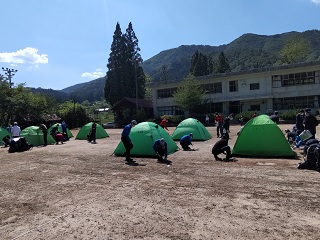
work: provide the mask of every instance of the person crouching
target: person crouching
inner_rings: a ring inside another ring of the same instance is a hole
[[[216,161],[222,161],[222,158],[219,158],[218,155],[223,153],[226,154],[226,161],[233,161],[230,147],[228,145],[228,140],[229,140],[227,136],[226,135],[222,135],[221,139],[215,143],[213,147],[212,148],[212,154],[213,154]]]
[[[159,162],[167,161],[167,153],[168,155],[167,148],[167,144],[165,140],[163,139],[165,138],[161,138],[161,139],[156,140],[153,145],[153,148],[156,153]]]
[[[185,135],[181,137],[180,142],[180,144],[184,151],[185,150],[189,150],[192,149],[188,146],[193,144],[192,143],[193,133],[188,134],[190,135]]]

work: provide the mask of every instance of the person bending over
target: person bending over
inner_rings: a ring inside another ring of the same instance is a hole
[[[167,148],[167,144],[165,140],[163,139],[165,138],[161,138],[161,139],[156,140],[153,145],[153,148],[156,153],[159,162],[167,161],[167,154],[168,156]]]
[[[215,143],[213,147],[212,148],[212,154],[213,154],[216,161],[222,161],[222,159],[217,156],[220,154],[225,153],[226,155],[226,161],[233,161],[230,147],[228,145],[228,139],[226,135],[222,135],[221,139]]]
[[[185,150],[189,150],[192,149],[188,146],[193,144],[192,143],[193,133],[188,134],[190,135],[183,135],[185,136],[181,137],[180,141],[180,144],[184,151]]]
[[[132,128],[137,124],[136,120],[132,120],[130,124],[126,125],[123,130],[121,136],[121,141],[122,141],[124,146],[126,150],[126,153],[125,151],[124,156],[127,158],[124,160],[128,161],[132,161],[134,160],[130,158],[130,152],[133,147],[134,147],[130,138],[129,135],[131,131],[131,127]]]

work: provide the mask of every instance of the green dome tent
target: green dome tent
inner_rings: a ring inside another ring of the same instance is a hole
[[[76,136],[75,140],[76,139],[83,140],[87,140],[87,135],[89,134],[92,124],[92,122],[85,124],[80,130]],[[105,130],[101,125],[97,123],[96,126],[96,139],[99,139],[109,137],[108,133]]]
[[[271,120],[268,115],[260,115],[248,121],[239,134],[234,146],[232,153],[234,156],[261,157],[288,157],[292,158],[296,156],[295,155],[281,130],[276,123]]]
[[[192,140],[199,141],[205,141],[211,139],[212,137],[211,135],[206,128],[199,120],[192,118],[188,118],[184,120],[177,126],[172,135],[173,140],[180,140],[181,137],[188,134],[193,133],[193,137]]]
[[[11,133],[9,132],[4,128],[0,127],[0,145],[4,144],[3,143],[2,140],[5,136],[9,135],[11,139]]]
[[[130,153],[131,156],[150,157],[156,157],[153,147],[154,142],[160,138],[164,138],[167,144],[168,155],[173,153],[178,150],[178,147],[171,137],[162,127],[157,124],[150,122],[143,122],[138,124],[132,128],[130,134],[130,138],[134,146]],[[122,156],[125,152],[125,148],[121,140],[114,152],[114,154],[118,156]]]
[[[43,134],[42,130],[37,126],[30,126],[24,129],[20,132],[20,136],[25,138],[28,143],[34,145],[32,146],[37,146],[44,145]],[[54,144],[55,142],[55,141],[52,136],[48,133],[47,138],[47,143],[50,144]]]
[[[60,123],[55,123],[57,124],[53,124],[48,130],[49,135],[50,133],[50,131],[58,124],[59,124],[58,131],[62,133],[62,128]],[[68,127],[67,130],[68,138],[70,138],[74,137],[70,130],[69,129]]]

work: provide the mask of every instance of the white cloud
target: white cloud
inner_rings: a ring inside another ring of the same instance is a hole
[[[96,79],[104,76],[106,74],[104,73],[103,73],[101,69],[97,69],[93,72],[86,72],[81,75],[81,77],[83,77],[91,79]]]
[[[312,2],[318,5],[320,5],[320,0],[311,0]]]
[[[15,52],[8,52],[0,53],[0,62],[3,62],[12,64],[16,65],[17,64],[28,64],[32,65],[43,64],[47,64],[48,62],[48,55],[46,54],[38,54],[38,49],[29,47],[23,49],[21,49]]]

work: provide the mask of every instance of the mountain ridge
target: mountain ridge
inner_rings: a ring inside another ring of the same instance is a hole
[[[212,57],[214,61],[217,61],[218,55],[223,51],[228,60],[232,72],[236,72],[275,65],[279,59],[281,50],[282,50],[287,40],[294,37],[301,37],[307,41],[310,46],[311,51],[307,58],[307,61],[320,60],[320,31],[315,29],[302,32],[293,31],[279,34],[269,35],[262,35],[251,33],[246,33],[240,36],[229,43],[217,46],[203,45],[182,45],[175,48],[164,50],[155,55],[142,63],[142,66],[146,74],[150,75],[154,83],[160,81],[160,76],[163,66],[166,66],[168,73],[168,81],[179,81],[187,76],[189,72],[192,55],[197,51]],[[63,89],[58,91],[74,96],[73,99],[77,98],[80,102],[86,100],[93,101],[102,99],[104,95],[105,76],[84,83],[80,83]]]

